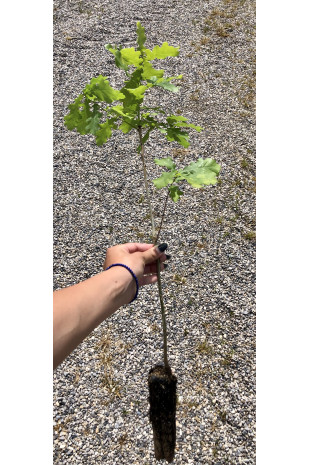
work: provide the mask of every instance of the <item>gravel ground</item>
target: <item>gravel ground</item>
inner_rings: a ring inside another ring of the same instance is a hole
[[[147,100],[188,116],[190,122],[204,126],[205,131],[191,134],[191,146],[187,150],[156,135],[151,137],[146,148],[150,179],[158,177],[162,170],[149,162],[154,157],[173,156],[180,167],[200,157],[211,157],[221,164],[221,180],[218,185],[197,190],[185,185],[185,194],[177,205],[170,202],[161,240],[168,243],[172,257],[163,276],[169,335],[168,341],[171,366],[178,379],[177,434],[175,464],[255,464],[255,4],[253,0],[167,1],[71,1],[54,1],[54,290],[70,285],[100,272],[107,247],[129,241],[148,241],[150,230],[147,205],[140,200],[144,190],[140,161],[135,152],[137,136],[115,133],[106,145],[98,149],[92,136],[83,136],[66,130],[62,121],[68,106],[92,77],[101,74],[108,76],[112,86],[119,86],[124,76],[115,66],[111,55],[102,48],[106,42],[135,46],[136,22],[140,20],[145,29],[149,48],[166,41],[173,46],[180,45],[180,56],[159,62],[168,75],[184,74],[181,90],[177,95],[158,90]],[[151,426],[148,419],[147,373],[162,357],[161,321],[157,287],[153,286],[141,290],[137,301],[121,309],[96,329],[54,372],[54,464],[155,464]],[[164,193],[154,191],[153,204],[158,222]]]

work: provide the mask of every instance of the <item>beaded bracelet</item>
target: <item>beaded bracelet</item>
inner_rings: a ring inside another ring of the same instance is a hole
[[[127,265],[119,263],[116,263],[111,265],[104,271],[106,271],[111,268],[116,266],[120,266],[123,267],[129,271],[134,279],[135,279],[136,285],[136,292],[134,297],[129,303],[133,302],[136,299],[138,295],[139,286],[137,277],[135,274]]]

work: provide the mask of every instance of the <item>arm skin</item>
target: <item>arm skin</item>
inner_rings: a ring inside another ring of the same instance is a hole
[[[98,274],[89,279],[72,286],[54,292],[53,297],[54,304],[53,317],[53,341],[54,369],[81,343],[86,336],[104,320],[114,313],[117,309],[131,301],[135,294],[136,284],[130,272],[122,267],[118,266]],[[166,255],[151,244],[128,243],[109,248],[107,252],[104,269],[114,263],[122,263],[130,267],[138,278],[139,286],[155,283],[157,279],[156,270],[156,261],[159,257],[161,263],[167,259]],[[164,269],[163,263],[160,268]]]

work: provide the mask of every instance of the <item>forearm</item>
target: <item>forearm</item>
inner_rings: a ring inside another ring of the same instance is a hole
[[[127,270],[120,267],[116,267],[101,273],[91,278],[76,285],[54,292],[54,368],[58,366],[70,352],[76,348],[91,331],[123,305],[129,302],[133,297],[135,293],[135,283],[131,275]]]

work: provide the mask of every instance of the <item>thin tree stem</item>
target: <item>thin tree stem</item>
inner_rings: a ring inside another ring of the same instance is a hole
[[[162,215],[160,224],[155,241],[156,244],[158,241],[161,230],[163,223],[164,218],[166,210],[167,202],[169,195],[169,189],[167,189],[167,193],[165,201]]]
[[[168,356],[167,343],[167,329],[166,320],[165,309],[164,305],[162,289],[161,285],[160,268],[160,260],[157,260],[157,276],[158,280],[157,280],[159,295],[161,308],[162,322],[163,332],[164,352],[164,364],[166,368],[169,368]]]
[[[143,167],[144,179],[147,200],[151,219],[152,231],[152,241],[155,241],[155,227],[153,214],[150,197],[149,190],[148,186],[147,173],[144,154],[144,145],[142,142],[142,129],[140,126],[138,129],[141,148],[141,158]]]
[[[170,369],[168,361],[167,340],[167,330],[165,310],[161,282],[160,271],[161,263],[159,259],[156,261],[157,267],[157,281],[160,301],[162,321],[164,349],[163,353],[164,357],[164,363],[165,367]],[[160,228],[156,238],[154,219],[148,186],[147,173],[144,154],[144,145],[142,141],[142,128],[139,126],[138,130],[141,149],[141,156],[143,167],[144,179],[146,191],[147,200],[151,219],[153,244],[156,245],[163,220],[163,215],[162,218]],[[165,213],[167,199],[166,200],[164,210]]]

